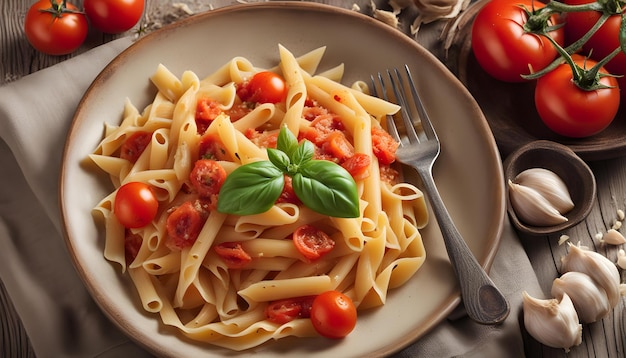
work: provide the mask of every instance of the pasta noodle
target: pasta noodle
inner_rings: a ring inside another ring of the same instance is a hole
[[[165,325],[176,326],[186,337],[235,350],[243,350],[287,336],[306,337],[317,335],[309,319],[300,318],[281,324],[270,321],[265,310],[272,301],[317,295],[329,290],[342,291],[361,310],[385,304],[389,290],[403,285],[418,271],[425,259],[425,251],[419,230],[427,224],[428,216],[423,195],[417,187],[403,181],[399,170],[375,155],[379,144],[375,131],[382,128],[381,120],[399,110],[399,106],[369,95],[367,85],[360,81],[349,87],[339,83],[345,71],[342,64],[317,74],[325,49],[321,47],[297,57],[279,44],[277,66],[263,71],[245,57],[236,57],[203,79],[189,70],[178,77],[164,65],[159,65],[151,79],[157,91],[153,101],[140,112],[128,99],[124,104],[124,113],[119,125],[105,124],[105,136],[89,157],[108,176],[116,189],[100,201],[92,212],[102,221],[105,232],[104,257],[129,274],[144,310],[159,315]],[[350,170],[345,161],[359,154],[367,159],[354,176],[359,196],[359,216],[354,218],[329,217],[311,210],[298,201],[278,201],[263,213],[242,216],[217,212],[215,193],[201,199],[190,175],[197,162],[209,153],[226,175],[247,164],[268,160],[267,148],[274,146],[279,129],[286,127],[300,139],[323,138],[339,131],[353,151],[346,159],[331,156],[325,140],[315,143],[319,158],[333,160]],[[114,213],[117,189],[128,182],[142,182],[151,187],[158,202],[158,210],[152,222],[141,228],[124,228]],[[287,90],[285,101],[276,103],[254,103],[245,101],[239,91],[256,72],[271,71],[285,78]],[[311,259],[298,249],[291,236],[300,226],[311,225],[325,232],[334,243],[332,250],[318,259]],[[177,243],[175,235],[193,225],[191,220],[175,222],[173,217],[186,206],[201,219],[196,238]],[[148,133],[148,139],[135,158],[121,156],[135,133]],[[250,257],[239,266],[218,250],[222,245],[239,248]],[[207,123],[203,123],[204,110],[214,114]],[[205,152],[206,146],[219,144],[219,150]]]

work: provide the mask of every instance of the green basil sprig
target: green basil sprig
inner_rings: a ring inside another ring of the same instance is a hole
[[[351,175],[342,166],[330,161],[313,159],[315,149],[312,143],[306,140],[299,144],[296,137],[284,126],[279,133],[276,149],[271,148],[267,149],[269,161],[259,161],[240,166],[227,177],[220,190],[217,208],[218,212],[237,215],[251,215],[265,212],[270,209],[281,194],[284,186],[284,175],[290,176],[295,194],[305,206],[323,215],[346,218],[352,218],[360,216],[358,194],[356,184]]]

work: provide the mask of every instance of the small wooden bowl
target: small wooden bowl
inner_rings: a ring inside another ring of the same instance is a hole
[[[566,146],[555,142],[544,140],[537,140],[522,146],[510,154],[504,162],[504,180],[508,189],[508,180],[513,180],[518,174],[527,169],[534,168],[542,168],[550,170],[556,174],[565,182],[575,206],[572,210],[564,215],[569,221],[553,226],[535,226],[524,223],[517,216],[513,209],[507,192],[507,210],[512,223],[520,231],[532,235],[547,235],[562,231],[579,223],[585,219],[591,210],[596,197],[596,181],[592,171],[584,161]]]

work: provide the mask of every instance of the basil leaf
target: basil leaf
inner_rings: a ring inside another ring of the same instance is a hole
[[[293,154],[298,147],[298,143],[297,139],[291,131],[285,126],[283,126],[280,131],[277,140],[277,149],[285,153],[291,159]]]
[[[265,212],[271,208],[280,195],[284,186],[284,176],[282,171],[277,168],[269,161],[260,161],[251,163],[241,166],[228,175],[221,188],[218,198],[217,210],[222,213],[238,215],[251,215]]]
[[[294,191],[297,196],[308,208],[324,215],[345,218],[354,218],[360,215],[358,194],[356,184],[353,178],[345,169],[333,162],[322,160],[310,160],[302,165],[299,172],[292,177],[293,179],[292,183]]]
[[[304,140],[295,150],[290,157],[291,161],[293,165],[301,166],[312,159],[315,153],[315,149],[314,144],[307,140]]]
[[[290,159],[287,154],[282,151],[272,148],[267,148],[268,157],[271,163],[277,168],[286,174],[289,170],[290,164],[291,164]]]

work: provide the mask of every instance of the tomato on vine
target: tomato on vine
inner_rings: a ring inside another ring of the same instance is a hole
[[[511,82],[522,82],[526,80],[521,76],[543,69],[559,55],[546,37],[551,36],[559,45],[564,43],[564,31],[557,23],[557,16],[549,12],[538,13],[545,5],[539,1],[529,0],[494,0],[487,3],[478,13],[472,26],[472,50],[480,66],[493,77],[502,81]]]
[[[32,46],[39,51],[51,55],[63,55],[71,53],[80,47],[87,37],[88,29],[88,23],[83,13],[80,12],[77,7],[65,0],[39,0],[30,7],[26,15],[24,22],[24,29],[26,37]]]
[[[543,122],[554,132],[561,135],[574,138],[587,137],[598,133],[610,125],[617,113],[620,103],[620,92],[616,78],[612,76],[602,67],[595,68],[599,63],[575,54],[572,58],[575,67],[568,63],[562,64],[537,79],[535,91],[535,104],[539,115]]]

